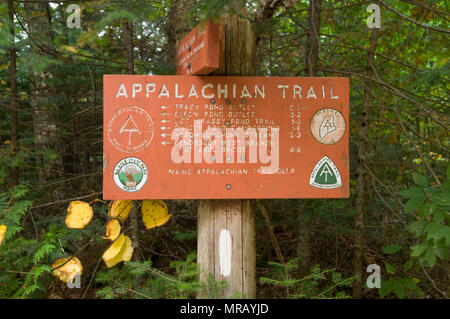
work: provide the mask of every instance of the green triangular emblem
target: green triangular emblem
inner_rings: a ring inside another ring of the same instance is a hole
[[[316,165],[312,171],[310,178],[310,185],[318,188],[327,189],[331,189],[339,187],[343,184],[341,178],[339,171],[336,166],[331,160],[331,159],[326,156],[324,156]]]

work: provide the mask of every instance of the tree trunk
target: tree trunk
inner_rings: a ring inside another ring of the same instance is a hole
[[[177,51],[178,43],[183,39],[185,35],[191,31],[191,27],[186,17],[188,12],[192,8],[193,4],[193,0],[172,0],[168,18],[168,23],[165,31],[167,38],[167,47],[166,64],[172,66],[176,66],[177,56]]]
[[[298,270],[298,275],[301,277],[308,275],[311,267],[311,256],[310,243],[309,228],[309,224],[305,215],[305,201],[301,199],[298,200],[297,221],[296,219],[297,227],[297,235],[296,242],[297,246]]]
[[[305,73],[309,76],[316,76],[317,74],[319,57],[320,41],[320,22],[321,4],[321,0],[310,0],[309,4],[308,13],[308,23],[309,27],[308,30],[306,47],[305,60]]]
[[[124,51],[126,59],[127,69],[127,74],[134,75],[134,57],[133,52],[134,48],[133,39],[133,26],[131,21],[125,21],[123,24],[123,41]],[[135,202],[132,210],[130,218],[131,238],[133,245],[134,250],[133,257],[133,261],[141,261],[141,254],[139,240],[139,212],[137,202]]]
[[[133,39],[133,25],[131,21],[125,21],[123,24],[123,37],[125,53],[127,64],[127,74],[131,75],[135,73],[134,70],[134,56],[133,52],[134,48]]]
[[[43,71],[35,76],[33,83],[35,89],[32,103],[33,113],[33,127],[36,149],[40,151],[37,156],[38,176],[38,180],[41,182],[60,178],[63,171],[63,165],[59,158],[50,164],[44,159],[43,152],[50,150],[57,150],[59,143],[59,134],[57,126],[58,108],[54,103],[50,102],[50,98],[56,94],[52,82],[54,82],[54,73],[52,67],[48,67]],[[37,2],[25,2],[25,7],[27,19],[28,34],[34,54],[46,56],[57,57],[52,38],[52,26],[47,3]]]
[[[308,11],[308,35],[305,54],[305,74],[312,77],[317,76],[319,58],[320,40],[319,36],[320,28],[321,0],[310,0]],[[305,207],[305,200],[298,200],[297,225],[297,246],[298,270],[299,276],[304,276],[309,273],[311,265],[311,255],[310,244],[309,227],[304,209]]]
[[[358,153],[359,162],[357,168],[356,206],[357,213],[355,217],[355,230],[356,230],[354,246],[354,273],[356,280],[353,290],[353,298],[362,298],[363,278],[363,252],[364,230],[364,216],[366,212],[366,204],[367,200],[366,187],[366,170],[364,165],[366,161],[367,146],[368,140],[368,128],[370,117],[370,108],[371,102],[370,97],[370,93],[372,82],[366,78],[364,86],[363,99],[362,120],[359,134]],[[370,50],[368,54],[368,63],[366,67],[366,76],[371,77],[374,70],[374,58],[378,36],[378,29],[374,28],[372,31]]]
[[[10,89],[11,87],[10,96],[10,126],[11,128],[10,133],[11,149],[14,157],[17,152],[18,148],[18,124],[17,101],[16,61],[15,35],[14,26],[14,8],[12,0],[8,0],[9,25],[9,29],[11,38],[11,46],[9,51],[10,59]],[[17,185],[19,178],[19,170],[16,168],[11,168],[10,173],[10,180],[12,185]]]

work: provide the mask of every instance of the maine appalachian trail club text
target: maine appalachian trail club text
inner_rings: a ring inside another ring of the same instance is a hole
[[[224,304],[223,307],[210,305],[200,305],[187,303],[187,305],[180,306],[180,314],[187,315],[191,315],[185,317],[194,317],[194,315],[198,315],[210,317],[214,315],[219,313],[230,314],[247,314],[253,316],[257,316],[261,315],[268,314],[269,310],[269,306],[263,303],[259,304],[241,303]]]

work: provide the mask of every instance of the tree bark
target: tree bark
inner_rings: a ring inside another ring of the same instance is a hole
[[[296,222],[297,230],[297,235],[296,242],[297,246],[298,270],[298,275],[301,277],[308,275],[310,270],[311,264],[310,235],[309,228],[309,224],[305,215],[305,201],[301,199],[298,200],[297,218]]]
[[[133,26],[131,21],[125,21],[123,24],[123,40],[124,52],[126,60],[127,70],[127,74],[131,75],[135,73],[134,66],[134,56],[133,52],[134,48],[133,39],[134,38],[133,31]],[[137,262],[141,261],[141,254],[139,240],[139,215],[137,202],[133,203],[133,207],[130,218],[130,224],[131,238],[133,245],[134,250],[133,257],[133,261]]]
[[[50,101],[49,97],[54,96],[56,91],[52,88],[51,82],[54,82],[54,71],[51,66],[37,75],[33,80],[33,84],[35,88],[32,105],[33,111],[33,122],[34,140],[36,147],[39,152],[37,156],[38,175],[38,179],[41,183],[50,180],[60,178],[63,171],[63,166],[61,160],[57,159],[51,164],[44,160],[42,153],[48,150],[57,150],[59,143],[59,133],[57,125],[58,109],[56,105]],[[48,3],[36,2],[25,2],[24,6],[26,11],[28,31],[28,36],[34,53],[39,55],[57,57],[52,38],[52,31],[51,20],[48,7]]]
[[[14,9],[13,0],[8,0],[9,26],[9,30],[11,38],[11,46],[9,51],[10,59],[10,89],[11,87],[10,96],[10,134],[11,148],[13,156],[17,153],[18,147],[18,124],[17,101],[17,90],[16,69],[17,71],[16,63],[17,51],[16,53],[15,42],[14,19]],[[18,168],[11,168],[10,173],[10,180],[12,185],[17,185],[19,178],[19,172]]]
[[[368,135],[368,128],[370,117],[370,94],[372,83],[368,78],[372,77],[374,69],[374,59],[378,36],[378,29],[372,29],[370,51],[368,54],[368,62],[366,68],[366,79],[364,85],[363,99],[362,120],[359,134],[358,153],[359,162],[357,168],[356,204],[355,229],[356,230],[354,246],[354,275],[356,279],[353,290],[353,298],[362,298],[363,278],[363,257],[364,235],[364,217],[366,213],[366,204],[367,200],[366,185],[366,172],[365,165],[367,153]]]
[[[317,75],[319,57],[320,41],[320,22],[321,4],[321,0],[310,0],[309,4],[308,13],[308,30],[306,47],[305,60],[305,72],[307,75],[312,77]]]
[[[178,43],[183,39],[185,35],[191,31],[191,27],[189,23],[187,17],[186,19],[187,14],[194,4],[192,0],[172,0],[168,18],[168,23],[166,27],[165,31],[167,38],[167,47],[166,64],[172,66],[176,66],[177,56],[177,51]]]
[[[308,34],[305,53],[305,74],[312,77],[317,76],[319,58],[320,40],[319,36],[320,28],[321,0],[310,0],[308,11]],[[304,276],[309,273],[311,265],[311,257],[310,242],[309,227],[305,213],[305,201],[300,199],[298,200],[297,223],[297,244],[298,272],[299,276]]]
[[[127,64],[127,74],[131,75],[135,73],[134,68],[134,56],[133,52],[134,48],[133,39],[133,25],[131,21],[125,21],[123,24],[123,37],[125,53]]]

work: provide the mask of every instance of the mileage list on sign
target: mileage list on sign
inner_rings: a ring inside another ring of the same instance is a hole
[[[349,155],[348,151],[349,95],[349,82],[346,78],[252,77],[104,75],[104,144],[103,199],[181,199],[236,198],[340,198],[349,196]]]

